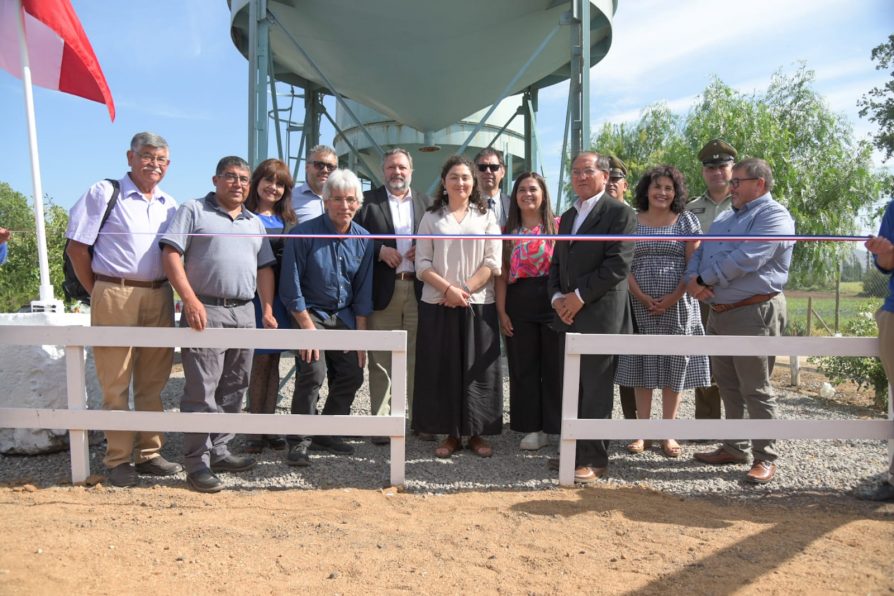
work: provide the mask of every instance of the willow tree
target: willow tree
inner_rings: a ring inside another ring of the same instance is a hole
[[[868,142],[855,140],[851,125],[844,117],[834,113],[813,86],[814,73],[802,64],[792,74],[777,70],[764,93],[742,94],[715,77],[688,112],[681,116],[674,115],[662,104],[650,106],[636,123],[606,124],[594,139],[593,148],[614,152],[630,166],[631,186],[648,166],[665,163],[677,166],[686,175],[691,197],[703,192],[701,168],[696,155],[705,142],[716,137],[724,138],[737,148],[740,157],[760,157],[770,162],[776,182],[772,195],[790,210],[796,222],[797,233],[808,235],[851,235],[860,229],[861,211],[881,198],[885,177],[874,169],[871,158],[872,147]],[[831,242],[799,242],[795,248],[790,285],[805,287],[829,283],[835,276],[843,252],[853,247]]]

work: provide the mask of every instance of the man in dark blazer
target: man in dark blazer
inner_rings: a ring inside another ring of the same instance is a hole
[[[474,159],[476,166],[475,175],[478,181],[479,191],[487,203],[489,208],[494,214],[502,230],[506,226],[510,204],[510,197],[501,190],[506,171],[502,153],[489,147],[478,152]]]
[[[556,313],[555,326],[561,334],[564,352],[564,333],[630,333],[632,329],[627,290],[627,278],[633,257],[634,243],[615,241],[558,241],[555,247],[550,270],[549,284],[553,307]],[[624,203],[613,199],[604,192],[610,169],[609,158],[594,152],[584,152],[576,157],[572,166],[572,186],[578,200],[561,217],[559,235],[630,235],[636,232],[636,217],[634,211]],[[613,404],[613,381],[617,357],[612,355],[582,356],[579,396],[579,419],[611,419]],[[575,482],[589,484],[605,474],[608,464],[607,441],[601,440],[577,440]]]
[[[421,293],[421,284],[415,280],[415,240],[374,239],[373,304],[374,311],[368,322],[370,330],[405,330],[407,334],[407,413],[412,411],[417,322],[417,302]],[[404,148],[395,147],[385,154],[383,164],[384,186],[364,192],[364,203],[357,217],[357,223],[373,234],[414,234],[430,202],[427,196],[411,188],[413,166],[411,155]],[[387,415],[390,410],[391,384],[391,352],[370,351],[368,363],[371,404],[371,413],[375,415]],[[373,437],[375,444],[388,444],[386,437]]]

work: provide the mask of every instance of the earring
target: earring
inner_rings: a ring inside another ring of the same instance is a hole
[[[446,189],[442,189],[442,195],[446,196],[447,194]]]

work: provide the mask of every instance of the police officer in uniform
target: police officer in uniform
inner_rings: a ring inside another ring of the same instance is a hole
[[[717,138],[709,141],[698,154],[698,159],[703,163],[702,175],[706,185],[706,192],[686,204],[686,209],[694,214],[700,222],[702,233],[707,233],[711,225],[718,215],[731,208],[731,200],[729,182],[732,176],[732,167],[737,155],[736,149],[724,140]],[[721,399],[717,385],[712,383],[711,387],[695,388],[695,419],[721,419]],[[710,308],[708,304],[699,301],[702,323],[707,329],[707,319]]]
[[[616,199],[622,202],[626,202],[626,192],[628,188],[628,181],[627,179],[628,169],[625,163],[613,154],[610,154],[609,158],[610,164],[609,179],[606,185],[606,193]],[[636,419],[636,404],[634,391],[633,387],[619,386],[620,399],[622,407],[622,411],[625,419]],[[636,324],[633,320],[634,327],[633,332],[637,334]]]

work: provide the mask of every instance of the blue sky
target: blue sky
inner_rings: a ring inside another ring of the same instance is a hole
[[[35,87],[35,96],[43,191],[67,209],[94,180],[126,172],[125,152],[132,133],[147,129],[163,135],[172,147],[172,164],[161,186],[181,201],[202,195],[210,189],[214,165],[223,154],[247,154],[247,63],[229,40],[229,11],[225,0],[158,0],[135,3],[113,3],[73,0],[73,5],[93,45],[115,98],[118,116],[112,124],[103,105]],[[887,73],[875,71],[869,52],[894,30],[894,4],[888,0],[752,0],[745,2],[710,0],[621,0],[614,22],[614,42],[608,57],[591,71],[592,128],[595,132],[604,121],[619,122],[636,119],[644,107],[661,100],[677,111],[685,111],[714,75],[747,94],[765,89],[772,74],[780,68],[790,71],[802,60],[817,73],[816,86],[833,110],[846,116],[862,138],[872,131],[871,125],[857,117],[856,100],[870,88],[883,84]],[[3,157],[0,161],[0,179],[27,196],[32,194],[21,81],[0,70],[0,113],[4,114]],[[567,93],[567,82],[541,91],[538,127],[544,171],[555,189]],[[331,142],[331,131],[324,133],[323,142]]]

